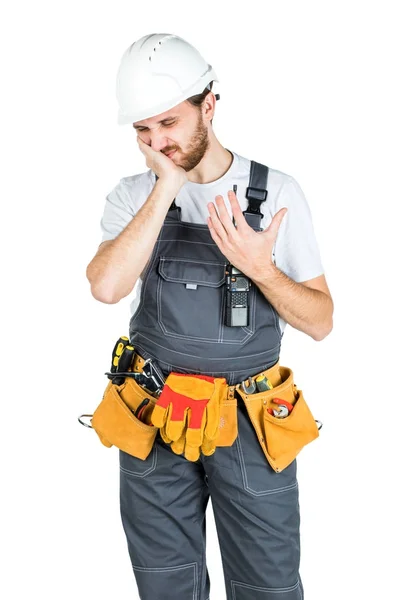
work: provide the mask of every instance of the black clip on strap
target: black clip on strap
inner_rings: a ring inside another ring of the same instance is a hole
[[[266,201],[268,192],[267,190],[260,189],[252,187],[247,187],[246,196],[249,201],[249,205],[245,212],[253,214],[259,214],[263,219],[264,215],[260,210],[260,207],[262,202]]]
[[[265,216],[260,210],[261,203],[266,201],[268,193],[267,186],[269,167],[255,161],[251,161],[250,176],[249,185],[246,190],[246,198],[250,201],[247,209],[242,212],[250,226],[260,227],[261,219]]]

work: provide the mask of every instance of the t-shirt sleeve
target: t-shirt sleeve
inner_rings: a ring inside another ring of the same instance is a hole
[[[296,282],[308,281],[324,273],[319,248],[314,230],[310,208],[301,187],[293,177],[289,176],[288,181],[284,184],[278,197],[276,211],[284,207],[288,209],[281,223],[276,240],[273,255],[275,266]]]
[[[100,224],[102,235],[101,242],[109,240],[115,239],[123,229],[127,226],[134,216],[135,212],[133,208],[130,195],[122,178],[119,183],[107,194],[103,213]]]

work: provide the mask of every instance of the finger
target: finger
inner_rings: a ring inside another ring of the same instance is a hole
[[[232,213],[235,220],[236,228],[240,234],[241,233],[244,232],[250,228],[244,216],[235,192],[232,190],[228,190],[228,197],[231,203]]]
[[[214,229],[214,230],[221,239],[226,238],[226,232],[220,220],[219,216],[213,203],[209,203],[207,206],[209,211],[211,222]]]
[[[140,137],[138,135],[136,139],[140,149],[142,149],[142,148],[144,144]]]
[[[284,217],[288,209],[285,207],[281,209],[274,215],[274,216],[267,230],[273,239],[275,240],[277,236],[279,228]]]
[[[149,153],[150,151],[150,146],[143,141],[139,136],[137,136],[137,140],[140,150],[144,153]]]
[[[228,235],[233,238],[237,237],[238,234],[226,207],[223,196],[219,194],[215,199],[218,209],[218,214],[219,220],[223,227],[226,235]],[[214,203],[213,205],[214,209],[216,210]]]
[[[224,226],[227,232],[231,235],[236,235],[236,229],[231,217],[228,211],[222,195],[218,195],[216,198],[218,208],[220,215],[220,219]],[[228,193],[229,196],[229,190]]]
[[[207,224],[209,228],[211,236],[217,245],[220,249],[222,252],[222,241],[220,237],[213,226],[212,222],[211,217],[207,217]]]

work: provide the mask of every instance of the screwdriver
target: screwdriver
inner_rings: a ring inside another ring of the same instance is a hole
[[[118,361],[117,368],[117,373],[122,372],[120,373],[127,372],[131,365],[134,353],[134,347],[130,345],[126,345],[123,349]],[[125,380],[125,375],[120,375],[122,376],[117,376],[113,377],[112,381],[114,385],[119,385],[123,384]]]
[[[273,388],[272,384],[269,379],[267,379],[265,375],[262,375],[256,378],[256,385],[259,392],[265,391]]]
[[[125,336],[121,336],[117,341],[114,347],[112,354],[112,360],[111,367],[110,371],[113,373],[117,371],[118,362],[121,355],[125,347],[125,346],[129,344],[129,338]]]

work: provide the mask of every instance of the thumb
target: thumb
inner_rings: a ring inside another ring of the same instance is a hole
[[[279,228],[284,217],[288,209],[285,207],[281,209],[274,215],[274,216],[267,230],[271,237],[275,240],[277,236]]]

